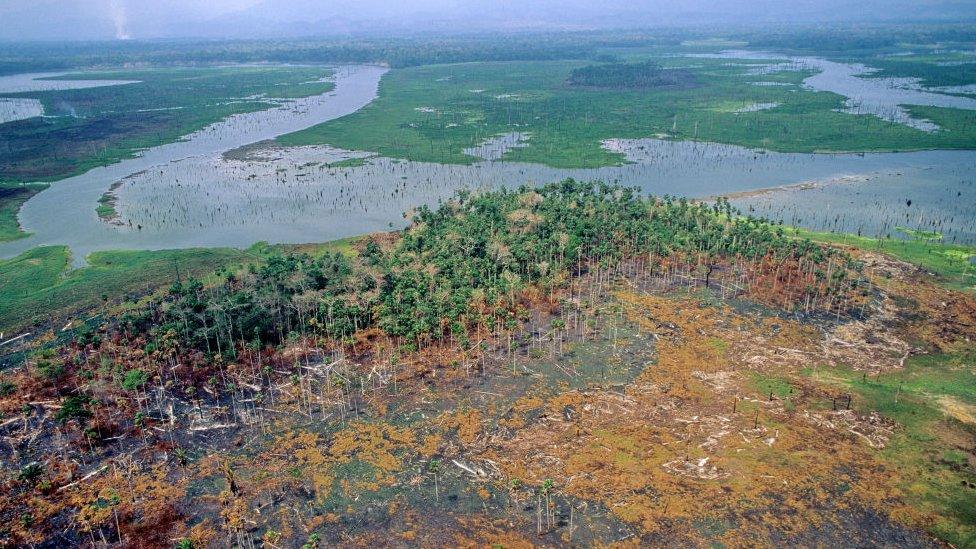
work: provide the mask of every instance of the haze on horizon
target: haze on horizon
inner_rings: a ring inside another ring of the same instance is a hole
[[[399,35],[433,31],[456,33],[460,31],[593,29],[730,24],[894,22],[956,22],[976,20],[976,0],[864,0],[856,5],[844,0],[605,0],[599,3],[585,0],[497,0],[489,3],[478,0],[424,0],[405,2],[386,0],[363,0],[354,4],[332,0],[154,0],[0,0],[0,41],[192,38],[281,38],[315,36],[343,36],[373,34]]]

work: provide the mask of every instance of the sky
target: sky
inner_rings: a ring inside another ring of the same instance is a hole
[[[0,0],[0,40],[14,41],[80,39],[115,39],[283,37],[413,33],[429,30],[451,31],[468,30],[582,29],[648,26],[714,25],[724,23],[788,23],[933,20],[942,21],[976,20],[976,0],[741,0],[314,0]]]

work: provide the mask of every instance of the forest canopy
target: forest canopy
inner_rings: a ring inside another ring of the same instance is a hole
[[[503,326],[519,308],[519,295],[529,287],[553,295],[572,276],[582,274],[589,265],[615,269],[630,258],[652,259],[659,269],[681,268],[693,270],[708,284],[713,272],[733,276],[746,272],[755,284],[781,290],[786,301],[772,299],[779,306],[799,304],[826,310],[850,308],[847,299],[859,282],[852,263],[834,249],[786,237],[783,228],[766,220],[742,215],[723,200],[711,205],[670,197],[641,197],[635,190],[603,183],[568,180],[536,189],[524,188],[471,195],[464,193],[435,209],[418,208],[411,226],[386,248],[368,240],[356,265],[337,253],[315,258],[305,255],[278,256],[247,273],[229,274],[224,284],[206,289],[198,280],[173,286],[169,297],[128,319],[135,332],[151,334],[150,341],[176,337],[181,345],[208,352],[234,352],[234,341],[283,342],[291,332],[304,332],[310,326],[323,337],[342,340],[365,328],[378,328],[390,336],[418,346],[431,341],[464,339],[471,332]]]

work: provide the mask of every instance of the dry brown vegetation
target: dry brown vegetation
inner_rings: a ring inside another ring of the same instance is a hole
[[[885,451],[907,428],[853,390],[850,379],[900,375],[911,357],[973,349],[976,303],[972,296],[940,288],[910,265],[863,253],[871,291],[824,298],[817,307],[797,300],[802,273],[757,266],[771,277],[762,284],[741,285],[742,268],[720,263],[709,270],[686,259],[647,263],[643,257],[607,268],[593,262],[555,288],[530,285],[502,299],[518,313],[518,322],[492,329],[478,325],[468,336],[476,345],[434,340],[411,350],[373,326],[337,341],[311,332],[275,347],[239,343],[233,360],[179,346],[174,337],[151,342],[122,325],[104,324],[95,337],[35,354],[1,378],[16,389],[0,396],[4,499],[0,504],[3,545],[188,547],[407,546],[709,545],[747,546],[863,544],[905,546],[939,545],[922,530],[945,519],[945,508],[917,504],[918,479]],[[970,403],[946,393],[938,400],[947,411],[941,439],[969,460],[957,466],[964,496],[973,497],[974,436]]]

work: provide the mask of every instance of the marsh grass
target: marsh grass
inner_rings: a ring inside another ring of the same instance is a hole
[[[46,188],[46,185],[4,186],[0,183],[0,242],[10,241],[25,237],[29,234],[21,230],[17,217],[17,213],[22,204],[34,195]]]
[[[616,89],[569,86],[572,74],[590,62],[575,61],[484,62],[394,69],[382,79],[379,98],[359,112],[277,139],[283,145],[329,144],[346,149],[372,151],[389,157],[432,162],[468,164],[477,160],[462,151],[494,136],[515,131],[532,134],[526,147],[509,150],[503,160],[533,162],[561,168],[589,168],[623,164],[623,156],[603,150],[601,141],[611,138],[638,138],[665,135],[675,139],[710,141],[785,152],[870,151],[971,148],[976,140],[976,112],[936,107],[909,107],[911,115],[935,121],[943,130],[927,133],[866,114],[854,115],[837,111],[844,108],[844,98],[834,93],[809,91],[799,86],[810,71],[753,72],[774,61],[667,57],[669,50],[655,49],[619,54],[630,62],[650,58],[668,69],[688,71],[699,85],[692,89]],[[776,108],[736,114],[728,105],[774,104]],[[773,82],[786,85],[758,86],[754,82]]]
[[[888,254],[896,258],[918,266],[936,275],[943,284],[949,288],[976,292],[976,266],[972,258],[976,257],[976,247],[960,245],[947,244],[927,239],[901,239],[873,238],[841,233],[823,233],[794,228],[790,231],[793,235],[819,242],[851,246],[866,250]]]
[[[326,67],[273,66],[269,67],[162,68],[75,74],[58,77],[65,80],[77,79],[136,80],[135,84],[82,89],[4,94],[4,97],[29,97],[41,100],[48,117],[28,119],[0,125],[0,140],[8,144],[0,152],[0,179],[13,183],[58,180],[131,157],[141,149],[168,143],[234,114],[265,110],[276,105],[275,99],[290,99],[322,94],[334,88],[333,83],[320,81],[332,72]]]

